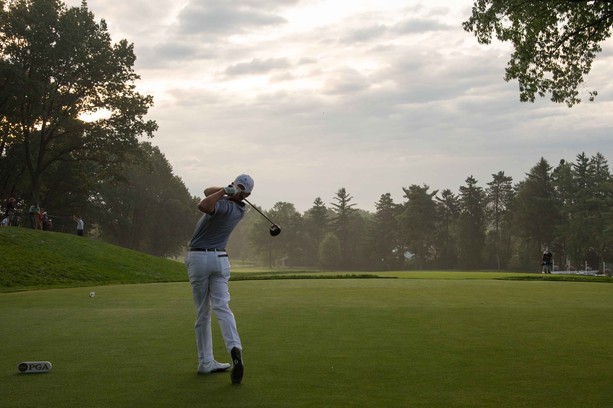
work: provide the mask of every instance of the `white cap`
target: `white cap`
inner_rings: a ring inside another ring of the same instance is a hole
[[[247,193],[251,193],[253,189],[254,185],[254,181],[253,180],[249,175],[245,174],[240,174],[234,181],[234,185],[237,186],[242,186],[242,190]]]

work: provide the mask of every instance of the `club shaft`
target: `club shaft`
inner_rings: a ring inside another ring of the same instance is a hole
[[[274,225],[276,224],[272,221],[261,211],[254,205],[248,201],[248,200],[244,198],[243,200],[246,202],[254,209],[258,212],[266,219],[272,224]]]

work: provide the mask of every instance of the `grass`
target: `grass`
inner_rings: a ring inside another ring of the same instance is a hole
[[[42,288],[127,283],[186,281],[185,268],[182,263],[151,256],[109,244],[96,240],[63,233],[54,233],[23,228],[0,228],[0,292]]]
[[[600,407],[613,405],[610,364],[613,357],[611,314],[613,305],[612,285],[465,279],[346,279],[338,280],[305,280],[239,281],[231,283],[232,303],[245,348],[246,375],[241,386],[231,386],[228,374],[197,376],[193,329],[193,307],[188,283],[104,286],[0,294],[0,381],[3,385],[0,400],[1,407],[35,407],[43,401],[48,406],[122,407],[127,406],[180,407],[199,405],[257,407],[400,407]],[[16,374],[19,360],[50,360],[54,366],[50,373],[35,375]],[[228,361],[215,324],[215,351],[219,361]],[[88,298],[89,290],[96,290],[96,298]]]
[[[346,273],[297,270],[236,269],[231,284],[232,304],[244,345],[246,370],[243,384],[233,387],[227,374],[196,376],[196,355],[193,328],[194,309],[183,265],[76,236],[0,227],[0,348],[0,407],[131,407],[135,406],[168,407],[211,406],[230,407],[598,407],[613,406],[610,363],[613,359],[613,285],[602,285],[611,278],[547,276],[536,274],[485,272],[422,272]],[[28,360],[50,360],[54,367],[49,374],[18,374],[17,363]],[[228,361],[218,329],[214,324],[215,356],[221,361]]]

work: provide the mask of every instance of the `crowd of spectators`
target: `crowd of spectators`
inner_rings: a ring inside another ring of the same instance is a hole
[[[27,211],[27,214],[24,214],[25,202],[22,200],[18,200],[12,196],[5,201],[3,206],[2,200],[0,200],[0,215],[1,217],[0,226],[18,226],[30,228],[38,230],[49,231],[53,231],[53,222],[50,216],[45,209],[41,207],[38,203],[31,204]],[[84,223],[81,217],[77,215],[73,215],[73,221],[76,222],[78,235],[83,236],[84,227]]]

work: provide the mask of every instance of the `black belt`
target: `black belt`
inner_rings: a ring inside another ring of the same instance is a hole
[[[226,250],[224,249],[205,248],[192,248],[194,247],[190,248],[189,249],[190,252],[194,251],[203,252],[226,252]]]

